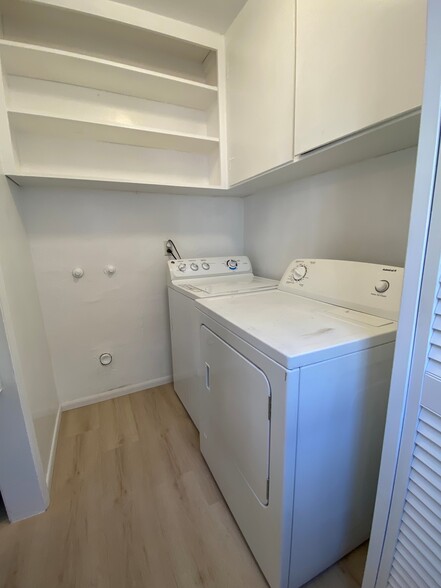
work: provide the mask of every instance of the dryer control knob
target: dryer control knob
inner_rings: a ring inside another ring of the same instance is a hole
[[[178,266],[178,270],[182,272],[185,272],[186,270],[186,264],[184,263],[180,263]]]
[[[386,280],[380,280],[375,286],[375,290],[379,293],[384,293],[389,289],[390,285],[390,283]]]
[[[191,263],[190,267],[192,271],[197,271],[199,268],[199,266],[195,263]]]
[[[305,265],[299,265],[294,268],[293,273],[293,277],[295,281],[299,281],[303,279],[306,275],[307,271],[307,269]]]
[[[210,268],[210,267],[209,263],[205,262],[203,262],[202,265],[202,269],[207,270],[211,269]]]
[[[226,262],[228,268],[233,270],[237,269],[238,263],[237,261],[233,259],[231,259],[227,260],[227,264]]]

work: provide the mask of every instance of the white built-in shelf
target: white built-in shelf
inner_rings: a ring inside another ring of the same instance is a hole
[[[137,67],[77,53],[7,40],[0,40],[0,57],[3,67],[3,74],[20,76],[92,88],[186,107],[204,111],[217,102],[217,87],[195,81]]]
[[[75,183],[114,187],[122,189],[174,190],[219,190],[226,185],[225,108],[225,83],[223,54],[218,60],[218,52],[225,49],[220,35],[142,10],[123,6],[110,0],[89,0],[85,2],[25,0],[1,0],[0,7],[2,27],[0,43],[0,125],[3,171],[18,183],[40,182]]]
[[[203,154],[211,153],[219,144],[219,139],[214,137],[201,136],[184,133],[177,133],[142,127],[127,126],[116,124],[106,124],[99,122],[74,118],[65,118],[53,116],[46,114],[9,110],[8,115],[12,132],[33,133],[40,135],[58,136],[66,138],[80,138],[94,141],[158,149],[162,149]]]
[[[28,6],[41,10],[43,14],[52,9],[50,13],[54,14],[54,9],[69,10],[71,15],[77,15],[85,24],[92,19],[107,20],[110,28],[114,22],[120,31],[139,30],[145,37],[163,35],[167,35],[179,41],[185,41],[189,44],[193,44],[218,50],[223,42],[222,35],[213,31],[196,26],[187,22],[179,21],[150,11],[112,0],[89,0],[85,1],[61,0],[24,0]],[[19,0],[3,0],[4,3],[13,3]]]
[[[207,172],[203,172],[199,180],[194,176],[191,181],[183,178],[172,182],[160,182],[156,177],[133,173],[130,178],[123,178],[122,174],[112,177],[103,173],[99,176],[77,172],[73,173],[59,167],[57,174],[42,172],[39,166],[26,167],[18,174],[9,175],[18,184],[24,186],[38,185],[43,186],[92,187],[106,189],[160,193],[204,195],[223,195],[244,197],[261,190],[267,190],[275,186],[356,163],[371,158],[384,155],[416,146],[418,141],[420,114],[418,109],[410,114],[397,118],[296,158],[293,162],[229,188],[220,187],[216,182],[206,183]],[[183,165],[179,173],[184,174],[186,169]],[[91,153],[84,158],[91,157]]]
[[[139,9],[123,6],[110,0],[98,0],[55,2],[12,0],[1,0],[2,39],[76,53],[166,74],[217,86],[216,50],[222,45],[220,35],[211,34],[195,27],[187,27],[172,19],[158,19],[158,15]],[[179,39],[184,28],[187,32]]]
[[[82,176],[78,174],[72,175],[66,174],[53,174],[47,173],[41,174],[34,172],[23,172],[19,174],[12,174],[8,176],[15,183],[22,187],[51,187],[97,189],[117,191],[138,192],[146,193],[165,194],[209,196],[224,196],[228,193],[224,187],[215,184],[205,185],[201,183],[187,183],[183,182],[175,183],[161,183],[152,179],[131,179],[120,177],[114,177]]]

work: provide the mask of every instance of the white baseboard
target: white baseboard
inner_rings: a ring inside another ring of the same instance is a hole
[[[163,385],[172,382],[172,375],[126,386],[121,387],[105,392],[69,401],[63,402],[61,406],[62,411],[64,411],[89,405],[137,392],[147,389]]]
[[[46,483],[48,488],[50,492],[56,452],[59,429],[61,420],[62,406],[60,405],[58,409],[54,429],[53,434],[46,475]]]

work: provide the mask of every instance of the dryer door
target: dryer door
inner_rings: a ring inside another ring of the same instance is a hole
[[[269,455],[271,391],[269,382],[264,372],[203,325],[201,331],[201,347],[205,374],[202,395],[201,450],[227,502],[234,502],[238,494],[243,494],[244,483],[262,505],[268,505],[269,491]]]

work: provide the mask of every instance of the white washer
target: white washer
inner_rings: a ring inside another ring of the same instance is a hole
[[[196,426],[199,428],[200,394],[199,381],[197,375],[200,362],[199,349],[199,326],[195,306],[195,299],[265,290],[277,288],[278,281],[253,276],[250,260],[244,256],[218,257],[172,260],[168,260],[168,284],[171,333],[174,388],[176,392]]]
[[[196,301],[201,332],[201,450],[240,528],[271,587],[298,588],[369,538],[376,489],[402,284],[402,268],[350,262],[306,259],[294,261],[287,269],[276,291]]]

